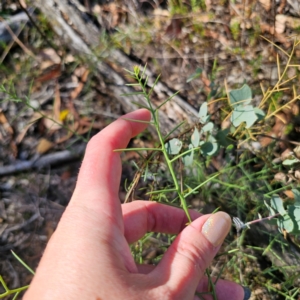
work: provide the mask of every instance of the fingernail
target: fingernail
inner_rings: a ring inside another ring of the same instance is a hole
[[[248,300],[250,298],[251,294],[251,290],[247,287],[242,286],[242,287],[244,290],[244,296],[243,300]]]
[[[229,215],[227,213],[223,212],[218,212],[209,217],[209,218],[204,224],[202,228],[202,232],[208,240],[212,244],[216,247],[220,245],[223,241],[227,235],[231,227],[231,219]]]

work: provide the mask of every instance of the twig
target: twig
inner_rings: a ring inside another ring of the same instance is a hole
[[[4,166],[0,168],[0,176],[4,176],[33,169],[37,169],[48,166],[57,164],[62,163],[80,158],[84,152],[87,144],[83,144],[71,150],[66,150],[58,152],[45,155],[37,159],[33,159],[28,161],[22,161],[12,165]]]
[[[0,19],[2,21],[4,21],[4,25],[7,30],[10,34],[15,42],[22,48],[24,52],[30,56],[33,56],[31,57],[35,58],[35,56],[32,51],[29,50],[21,41],[16,35],[13,31],[8,24],[7,25],[5,21],[1,16]]]
[[[300,146],[300,143],[295,141],[282,139],[283,138],[274,137],[270,135],[264,134],[257,134],[257,136],[266,137],[272,139],[276,141],[285,142],[283,143],[290,144],[288,143],[298,146]]]
[[[1,237],[2,241],[4,241],[5,242],[7,238],[9,233],[13,231],[19,230],[36,220],[36,219],[40,217],[40,213],[38,212],[37,212],[27,220],[24,222],[20,224],[18,224],[6,229],[3,233]]]
[[[15,42],[14,38],[5,49],[2,54],[0,60],[0,64],[2,64],[5,58],[14,44]],[[25,23],[23,26],[19,28],[16,34],[16,36],[20,36],[19,35],[23,29],[25,25]]]
[[[237,217],[233,217],[233,221],[235,225],[238,232],[242,229],[246,228],[250,228],[250,225],[272,219],[280,216],[282,214],[278,213],[271,216],[266,217],[257,219],[254,220],[246,223],[244,223]]]
[[[18,2],[20,6],[23,11],[28,17],[33,26],[34,26],[44,39],[49,46],[55,50],[57,55],[62,59],[62,56],[58,53],[56,45],[52,43],[40,29],[26,8],[24,8],[20,0],[18,0]]]

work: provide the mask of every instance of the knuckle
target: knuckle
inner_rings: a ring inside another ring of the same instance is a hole
[[[152,289],[150,293],[146,299],[153,300],[182,300],[179,297],[178,293],[177,293],[167,285],[162,285],[155,289]]]
[[[180,241],[177,248],[177,252],[182,256],[188,260],[193,264],[194,264],[197,270],[201,273],[203,273],[207,267],[206,256],[207,258],[207,253],[208,249],[204,249],[206,248],[201,244],[197,244],[193,242],[189,241]]]
[[[91,137],[87,144],[86,149],[86,151],[89,150],[93,149],[95,146],[96,145],[99,143],[99,135],[100,133],[97,134]]]

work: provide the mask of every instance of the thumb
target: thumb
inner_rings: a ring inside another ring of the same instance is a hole
[[[218,212],[215,214],[203,216],[197,219],[184,229],[177,237],[164,256],[160,263],[151,275],[155,276],[163,284],[168,286],[169,293],[174,294],[174,299],[193,299],[197,286],[205,271],[218,251],[221,245],[228,233],[231,227],[231,219],[229,215],[223,212]],[[185,298],[180,298],[183,294]]]

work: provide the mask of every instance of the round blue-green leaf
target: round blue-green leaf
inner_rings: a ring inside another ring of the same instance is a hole
[[[173,138],[165,144],[165,146],[166,150],[169,155],[175,155],[179,153],[182,147],[182,143],[179,139],[175,138]]]
[[[296,205],[300,206],[300,192],[296,189],[292,189],[292,191],[294,196],[295,204]]]
[[[292,205],[288,206],[288,214],[290,218],[291,218],[294,223],[293,235],[294,234],[299,234],[300,232],[300,206],[295,205]]]
[[[278,196],[277,195],[273,195],[270,202],[271,207],[276,211],[282,215],[282,216],[286,214],[286,210],[284,208],[282,199]]]
[[[272,207],[268,205],[268,204],[264,199],[264,203],[268,210],[269,210],[270,216],[274,216],[276,213]]]
[[[239,89],[231,90],[229,93],[229,98],[231,105],[235,105],[235,104],[239,105],[241,104],[243,105],[248,104],[251,102],[252,98],[252,92],[250,87],[246,84],[245,84]]]
[[[260,109],[256,107],[255,106],[254,111],[258,119],[258,121],[259,121],[263,120],[265,116],[265,112]]]
[[[201,131],[204,132],[212,132],[214,125],[212,122],[210,122],[208,123],[202,127]]]
[[[191,142],[193,147],[194,146],[195,148],[199,146],[200,138],[200,134],[197,128],[195,127],[194,131],[191,137]]]
[[[237,127],[242,123],[245,122],[246,124],[246,128],[249,128],[255,123],[258,118],[256,114],[252,105],[248,105],[244,106],[240,105],[235,107],[231,115],[231,121],[234,126]]]
[[[281,230],[285,230],[289,233],[292,233],[294,229],[294,225],[293,221],[290,217],[289,215],[284,215],[283,217],[279,217],[277,220],[277,224],[278,226]]]
[[[208,140],[202,145],[201,146],[201,153],[205,156],[211,156],[215,154],[218,150],[218,144],[214,137],[210,136]]]
[[[194,151],[195,150],[193,150],[187,154],[185,154],[182,158],[183,163],[185,167],[189,166],[193,163]],[[192,144],[189,144],[189,150],[190,150],[194,148]]]
[[[205,124],[209,117],[207,114],[208,110],[208,106],[207,102],[204,102],[201,106],[198,114],[200,123],[203,124]]]
[[[227,128],[222,130],[221,131],[220,129],[216,135],[216,138],[218,142],[221,146],[225,147],[225,148],[232,144],[232,142],[228,137],[230,130],[231,129]]]

